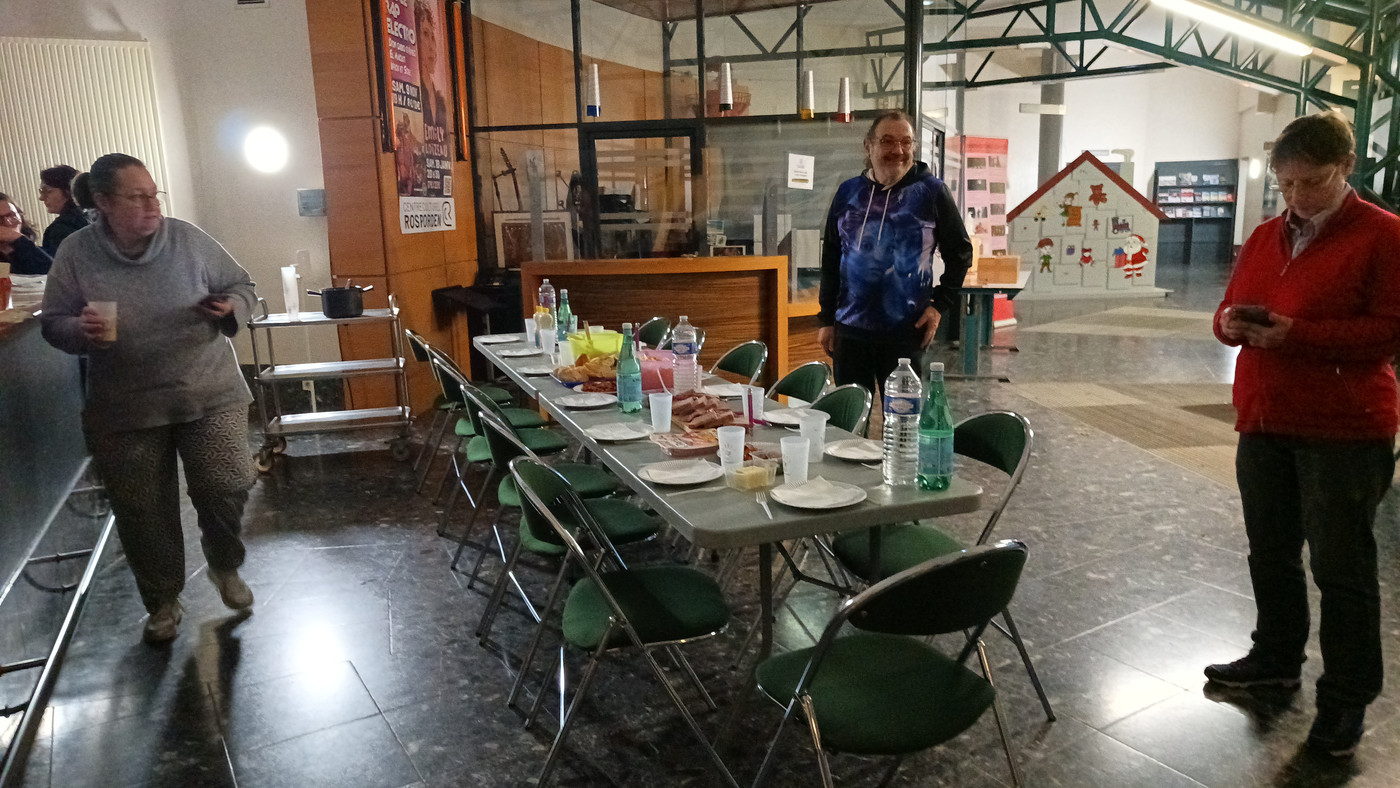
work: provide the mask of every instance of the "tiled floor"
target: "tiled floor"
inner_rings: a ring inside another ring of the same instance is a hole
[[[517,605],[501,615],[490,649],[471,636],[485,596],[447,568],[451,544],[435,535],[436,507],[412,492],[412,473],[377,442],[305,438],[292,444],[292,456],[259,483],[249,508],[246,577],[259,598],[255,613],[243,620],[222,609],[193,548],[182,635],[166,649],[139,643],[142,612],[125,564],[113,549],[69,656],[31,763],[27,786],[333,786],[337,788],[532,785],[553,726],[527,732],[503,702],[511,680],[502,656],[521,647],[527,632]],[[1017,754],[1030,786],[1091,786],[1392,786],[1400,783],[1400,693],[1390,690],[1373,706],[1360,754],[1350,766],[1318,762],[1298,750],[1311,718],[1312,688],[1266,697],[1219,696],[1203,688],[1200,667],[1245,650],[1253,616],[1236,491],[1016,393],[1015,385],[1039,382],[1217,383],[1230,381],[1233,354],[1217,344],[1174,335],[1154,337],[1003,331],[997,339],[1019,341],[1021,352],[984,355],[983,370],[1010,377],[1013,383],[954,382],[956,413],[1006,407],[1025,413],[1037,430],[1032,464],[997,533],[1029,542],[1033,557],[1013,608],[1060,718],[1048,724],[1008,642],[989,637]],[[612,660],[574,733],[558,778],[566,786],[703,785],[712,782],[703,757],[650,676],[631,659]],[[967,734],[904,765],[895,784],[971,788],[1010,784],[990,716]],[[1046,302],[1018,304],[1023,327],[1125,306],[1201,311],[1215,307],[1224,272],[1198,266],[1162,272],[1160,284],[1176,289],[1168,299],[1125,303]],[[743,672],[730,667],[753,604],[747,585],[736,590],[740,623],[723,637],[691,648],[703,678],[725,705],[732,700]],[[777,717],[774,709],[754,700],[724,754],[743,784],[751,780]],[[1395,504],[1387,499],[1380,520],[1385,632],[1400,632]],[[783,645],[801,645],[833,606],[830,597],[803,589],[793,593],[778,625]],[[787,737],[772,785],[816,785],[814,765],[801,734]],[[840,756],[834,762],[840,785],[876,783],[885,763]],[[955,518],[948,527],[974,536],[985,514]],[[1314,679],[1320,666],[1313,646],[1304,677]],[[700,721],[713,732],[723,715],[709,714]],[[1387,657],[1392,676],[1400,665],[1393,647]]]

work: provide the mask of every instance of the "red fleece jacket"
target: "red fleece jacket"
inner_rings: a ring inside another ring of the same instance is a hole
[[[1259,304],[1294,321],[1281,346],[1267,350],[1243,345],[1238,356],[1233,394],[1238,431],[1338,440],[1389,439],[1395,435],[1400,417],[1392,359],[1400,345],[1400,219],[1351,193],[1302,253],[1293,259],[1283,216],[1261,225],[1246,242],[1215,318],[1215,336],[1227,345],[1239,345],[1220,334],[1219,313],[1230,305]]]

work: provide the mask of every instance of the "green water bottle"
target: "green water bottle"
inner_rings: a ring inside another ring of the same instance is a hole
[[[559,293],[560,299],[556,320],[557,341],[561,344],[568,341],[568,334],[572,329],[573,314],[570,306],[568,293],[568,289],[561,289]]]
[[[920,489],[938,491],[945,490],[949,487],[954,470],[953,448],[954,444],[954,427],[944,385],[944,365],[940,362],[932,362],[929,368],[928,380],[925,389],[925,400],[921,411],[918,436],[919,455],[918,472],[918,485]]]
[[[617,364],[617,397],[621,411],[625,413],[639,412],[642,408],[642,391],[641,368],[635,353],[632,323],[623,323],[623,341]]]

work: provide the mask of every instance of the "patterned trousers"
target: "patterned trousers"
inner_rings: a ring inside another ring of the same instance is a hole
[[[242,565],[246,551],[240,536],[243,511],[254,477],[247,444],[247,411],[241,408],[217,413],[195,421],[124,432],[87,435],[87,441],[115,513],[117,531],[146,609],[151,612],[177,597],[185,585],[185,559],[176,459],[177,453],[184,466],[188,495],[197,513],[204,556],[212,568],[229,571]]]

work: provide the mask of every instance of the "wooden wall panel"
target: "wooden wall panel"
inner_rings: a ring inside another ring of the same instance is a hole
[[[376,87],[373,67],[365,33],[369,17],[365,0],[318,0],[307,3],[310,48],[318,118],[338,118],[365,117],[375,114],[376,102],[373,93]]]
[[[542,117],[544,123],[572,123],[576,121],[576,104],[573,54],[570,50],[541,43],[539,47],[538,70],[540,82]]]
[[[488,125],[538,124],[542,122],[539,59],[539,44],[535,40],[498,26],[488,33],[488,26],[483,24],[484,41],[480,42],[484,49],[482,61],[487,73],[493,76],[487,81],[484,106]]]
[[[386,271],[384,227],[380,207],[379,126],[377,118],[324,119],[320,121],[323,174],[326,189],[327,217],[331,269],[334,276],[383,276]],[[394,188],[391,177],[389,188]]]
[[[830,359],[821,348],[817,340],[817,330],[820,326],[815,315],[810,316],[791,317],[788,322],[788,362],[790,369],[805,363],[818,360],[830,363]]]

